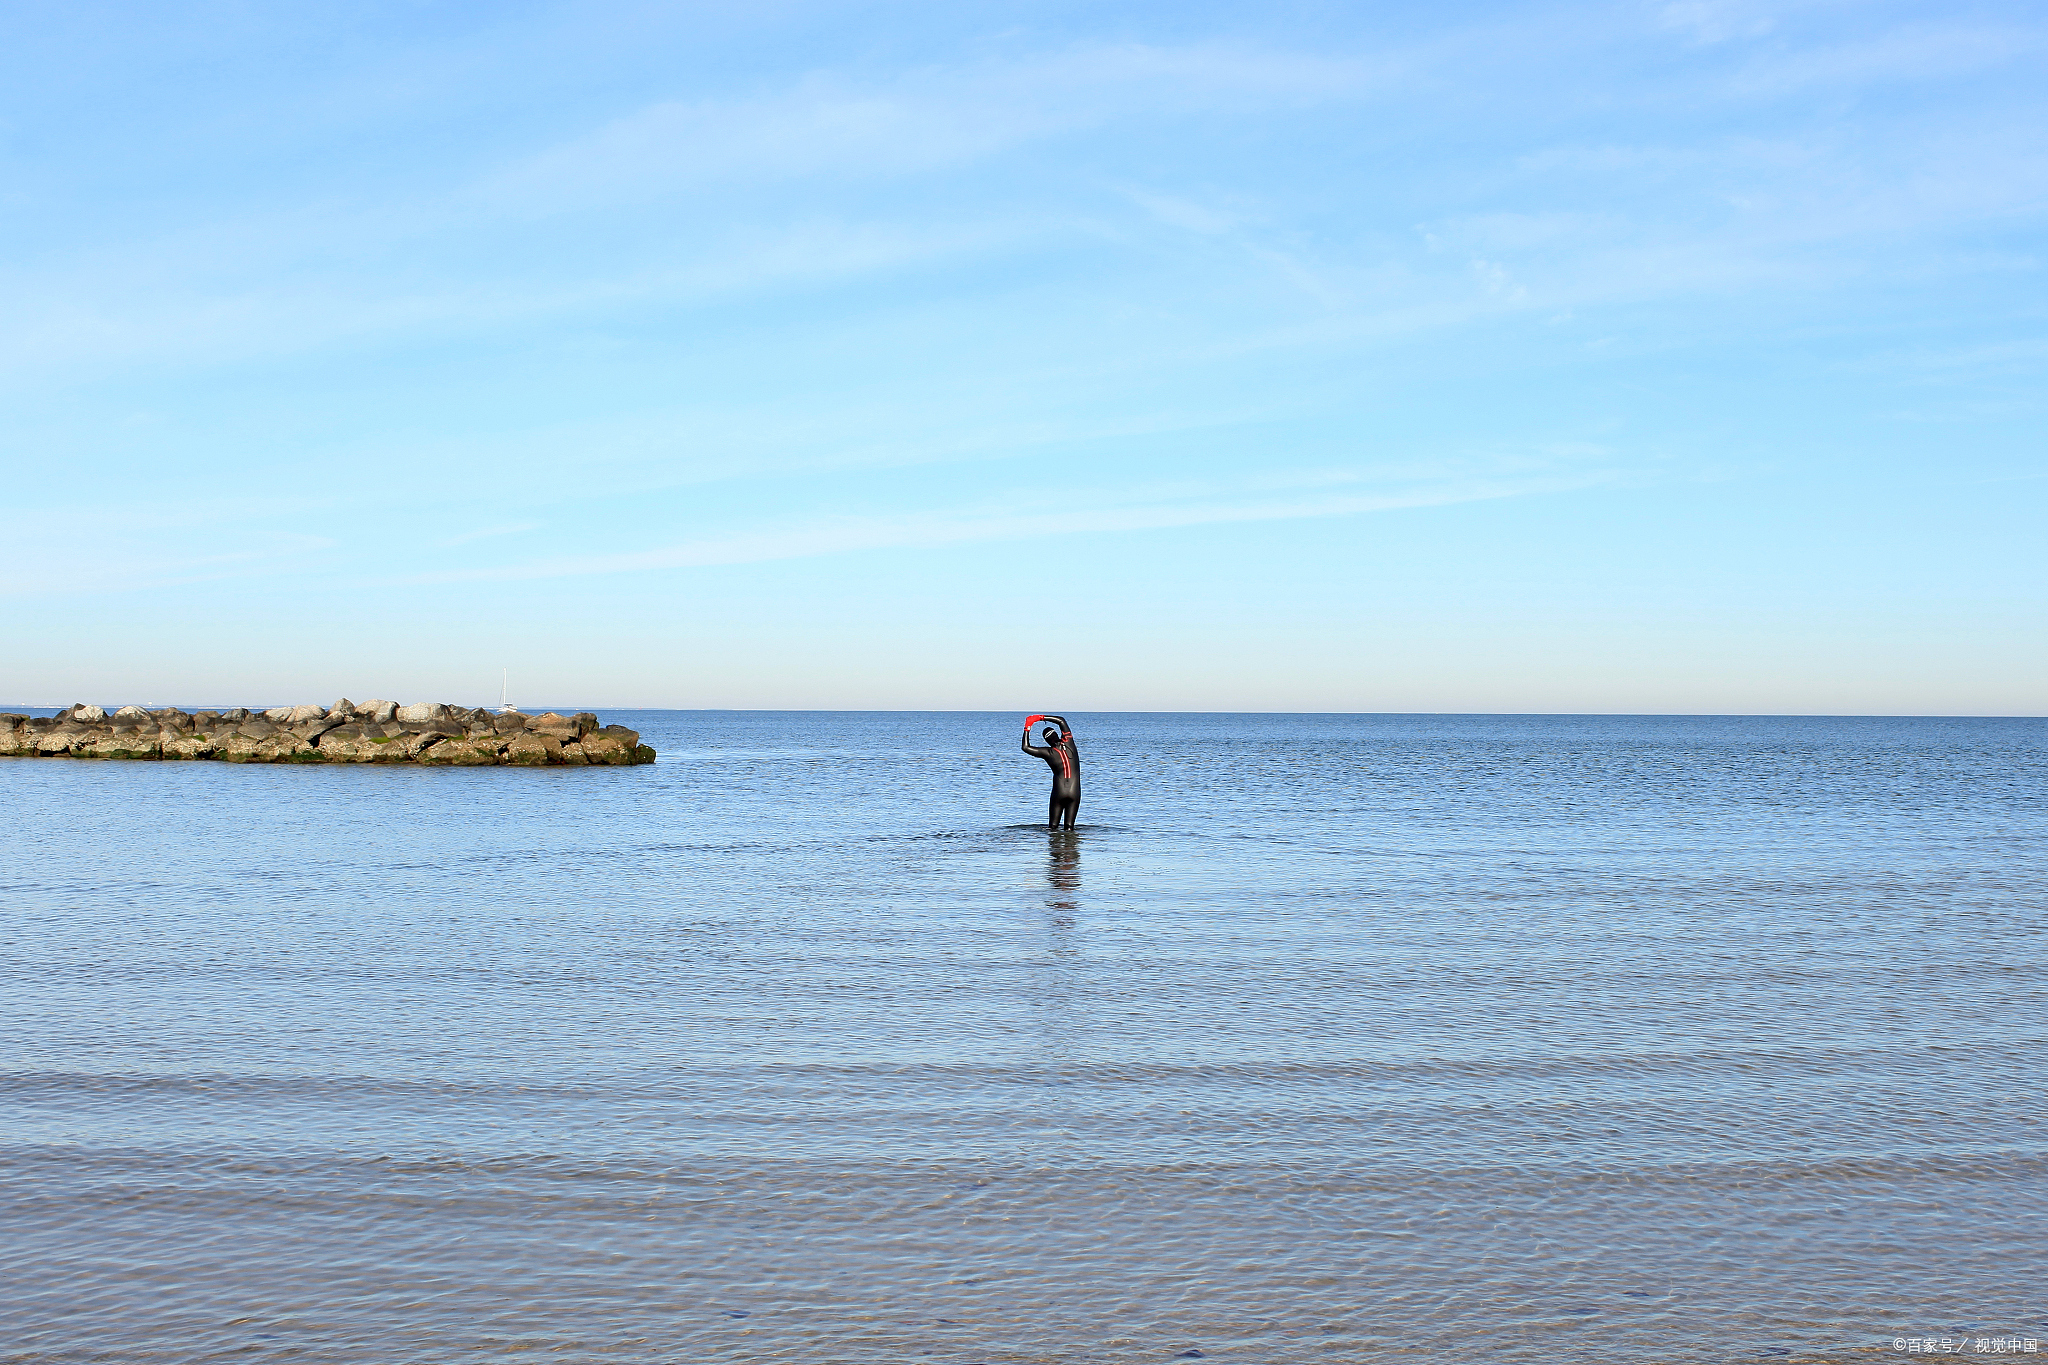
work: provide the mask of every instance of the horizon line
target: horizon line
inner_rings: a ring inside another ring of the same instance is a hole
[[[1453,711],[1307,710],[1256,708],[1236,710],[1109,709],[1074,709],[1072,714],[1104,716],[1296,716],[1431,717],[1716,719],[2048,719],[2048,712],[1730,711],[1558,711],[1468,710]],[[583,704],[519,708],[518,715],[571,714],[582,711],[660,711],[680,714],[983,715],[1031,714],[1019,708],[927,707],[840,708],[836,707],[691,707]],[[0,703],[0,713],[61,710],[73,704]],[[216,704],[189,706],[177,703],[156,703],[143,709],[216,710]],[[247,702],[217,707],[224,710],[239,705],[255,710],[300,703],[275,702],[261,708]]]

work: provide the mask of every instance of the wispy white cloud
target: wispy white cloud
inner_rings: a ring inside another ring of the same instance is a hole
[[[1778,15],[1788,6],[1772,0],[1673,0],[1658,7],[1657,18],[1665,28],[1681,32],[1702,44],[1717,44],[1737,39],[1762,37],[1777,27]]]
[[[646,550],[551,558],[493,567],[477,567],[408,576],[403,583],[525,580],[635,573],[806,558],[878,549],[924,548],[1088,534],[1121,533],[1202,525],[1323,518],[1497,499],[1590,487],[1619,477],[1578,452],[1576,458],[1490,462],[1489,472],[1449,473],[1426,464],[1365,472],[1327,471],[1246,481],[1227,492],[1211,484],[1155,485],[1114,494],[1063,494],[1057,507],[1040,510],[1041,495],[1020,491],[1005,498],[962,508],[813,518],[771,527],[714,534]]]
[[[308,564],[339,545],[332,537],[254,528],[228,538],[230,546],[202,551],[189,542],[163,543],[162,539],[127,538],[111,534],[103,526],[91,548],[59,542],[57,537],[18,541],[0,561],[0,597],[74,597],[249,578],[269,574],[288,566]],[[204,604],[194,604],[195,616],[204,610]]]
[[[486,262],[541,218],[626,210],[651,198],[805,181],[810,194],[840,182],[958,169],[1048,137],[1122,123],[1299,107],[1390,91],[1414,57],[1282,52],[1221,43],[1176,45],[1088,44],[999,60],[937,64],[864,80],[814,73],[737,98],[661,101],[445,185],[328,192],[314,201],[271,204],[0,273],[9,308],[0,322],[0,366],[19,374],[136,363],[192,366],[300,353],[401,335],[413,340],[618,307],[680,305],[730,292],[819,285],[1002,253],[1028,243],[1052,246],[1089,230],[1070,213],[955,210],[884,215],[722,204],[710,215],[695,201],[675,236],[619,254],[511,253],[518,264]],[[421,270],[411,262],[448,255],[450,268]]]
[[[2043,51],[2048,39],[2037,26],[1953,23],[1909,24],[1850,41],[1810,43],[1781,50],[1760,52],[1736,70],[1729,89],[1746,96],[1773,96],[1827,87],[1867,88],[1892,83],[1950,79],[2019,61]]]
[[[1204,235],[1215,235],[1228,232],[1243,220],[1242,215],[1184,197],[1138,187],[1127,186],[1120,189],[1123,194],[1157,221],[1172,227]]]
[[[548,213],[588,209],[713,183],[892,177],[960,166],[1033,141],[1119,121],[1278,103],[1293,106],[1385,92],[1398,82],[1406,64],[1399,58],[1274,51],[1219,44],[1184,46],[1086,45],[1055,53],[905,71],[892,80],[864,83],[814,74],[786,88],[743,100],[660,101],[496,172],[471,191],[481,201]]]
[[[1026,209],[974,195],[885,211],[828,197],[844,182],[956,171],[1056,137],[1227,115],[1253,128],[1270,116],[1394,97],[1436,109],[1445,85],[1478,78],[1468,64],[1526,35],[1447,30],[1402,46],[1322,53],[1224,43],[1083,45],[1004,59],[934,64],[869,78],[813,73],[736,98],[662,100],[453,181],[260,210],[1,275],[0,365],[28,382],[132,366],[195,368],[386,344],[442,341],[625,310],[682,309],[746,294],[811,289],[1018,258],[1085,254],[1118,236],[1072,192]],[[1214,240],[1238,252],[1234,268],[1191,283],[1193,300],[1274,284],[1264,328],[1271,334],[1292,300],[1351,315],[1360,336],[1476,315],[1460,303],[1473,288],[1554,308],[1634,297],[1843,277],[1859,264],[1844,250],[1823,261],[1796,255],[1806,243],[1851,244],[1880,232],[1935,231],[2041,206],[2048,166],[2038,135],[1963,121],[1864,148],[1821,134],[1702,139],[1668,127],[1664,138],[1518,149],[1510,137],[1495,164],[1468,175],[1494,203],[1432,218],[1427,231],[1456,258],[1431,274],[1382,246],[1303,231],[1292,204],[1250,201],[1242,192],[1161,182],[1112,191],[1144,215],[1115,245],[1139,257],[1156,255],[1158,228]],[[1740,103],[1763,91],[1964,73],[2041,50],[2038,32],[1962,22],[1888,27],[1851,42],[1794,37],[1783,5],[1698,2],[1666,8],[1664,22],[1697,36],[1772,29],[1771,42],[1684,79],[1685,99]],[[677,231],[602,252],[521,237],[564,230],[536,221],[583,212],[615,225],[664,195],[677,199]],[[804,207],[747,198],[746,188],[803,182]],[[1534,60],[1557,60],[1598,37],[1565,27]],[[1660,98],[1616,87],[1606,99]],[[1514,108],[1513,83],[1492,97]]]
[[[542,523],[529,521],[480,529],[457,535],[439,542],[442,548],[454,548],[481,540],[526,533],[538,529]]]
[[[130,279],[128,289],[78,288],[72,279],[16,282],[11,317],[0,325],[0,365],[19,377],[84,364],[170,363],[182,368],[301,353],[401,336],[416,342],[595,311],[699,304],[733,294],[824,284],[985,255],[1056,233],[1072,236],[1071,225],[1015,219],[950,222],[846,221],[824,218],[779,224],[700,245],[678,259],[634,262],[622,269],[531,277],[463,276],[410,288],[396,281],[365,291],[339,281],[275,280],[225,283],[219,290],[199,291],[153,279]]]

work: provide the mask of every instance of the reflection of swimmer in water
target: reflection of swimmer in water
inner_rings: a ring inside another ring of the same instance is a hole
[[[1080,768],[1077,749],[1071,728],[1063,717],[1055,715],[1034,715],[1027,718],[1021,743],[1022,750],[1045,761],[1052,770],[1053,782],[1049,804],[1048,827],[1073,829],[1080,799]],[[1043,729],[1043,746],[1031,743],[1031,727],[1039,721],[1058,722]]]
[[[1078,839],[1065,837],[1064,831],[1049,835],[1047,876],[1051,891],[1056,898],[1047,901],[1048,908],[1060,911],[1074,911],[1077,907],[1077,899],[1081,884]],[[1071,919],[1061,916],[1052,921],[1056,928],[1072,928]]]

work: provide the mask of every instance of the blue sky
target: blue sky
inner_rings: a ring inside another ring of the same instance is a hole
[[[2035,5],[1689,2],[1596,5],[260,5],[10,6],[0,16],[0,399],[6,404],[1,698],[24,704],[494,698],[505,667],[519,699],[594,705],[1062,709],[2026,713],[2048,712],[2042,375],[2048,364],[2048,17]]]

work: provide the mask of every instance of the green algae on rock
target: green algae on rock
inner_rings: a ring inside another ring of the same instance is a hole
[[[656,755],[632,729],[602,724],[594,713],[523,715],[435,703],[403,706],[383,700],[357,705],[343,698],[330,707],[306,706],[195,712],[125,706],[110,714],[99,706],[77,704],[48,719],[0,713],[0,756],[248,762],[353,763],[414,763],[431,766],[627,766],[654,762]]]

